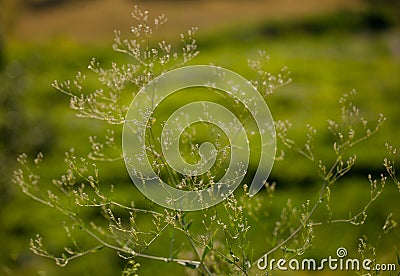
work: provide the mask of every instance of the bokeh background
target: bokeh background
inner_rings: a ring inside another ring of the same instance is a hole
[[[377,176],[384,170],[382,164],[385,153],[385,141],[400,147],[400,2],[395,0],[241,0],[223,1],[211,0],[139,1],[117,0],[0,0],[0,258],[0,275],[118,275],[126,264],[114,252],[105,250],[74,261],[65,268],[59,268],[51,261],[33,255],[28,248],[30,238],[39,232],[55,247],[65,240],[61,216],[28,198],[11,182],[12,172],[16,165],[16,157],[21,151],[33,155],[40,151],[46,155],[48,177],[62,173],[64,152],[72,146],[85,153],[89,147],[86,137],[101,132],[104,126],[90,120],[78,119],[69,108],[69,99],[51,88],[52,80],[72,79],[77,71],[85,71],[92,56],[106,63],[126,58],[112,51],[111,46],[115,29],[127,34],[133,21],[130,14],[135,4],[155,15],[166,14],[168,22],[157,36],[178,44],[179,34],[194,26],[198,27],[199,57],[194,60],[194,64],[217,64],[251,78],[253,73],[247,66],[247,58],[255,58],[259,49],[264,49],[270,56],[269,68],[271,72],[278,72],[284,65],[290,69],[292,82],[270,97],[269,106],[275,119],[292,121],[294,137],[304,141],[305,126],[308,122],[318,129],[318,152],[322,157],[331,158],[331,141],[326,130],[327,119],[339,117],[338,98],[355,87],[358,92],[356,101],[361,107],[364,117],[373,120],[382,112],[388,119],[380,133],[358,148],[358,163],[347,180],[335,189],[336,210],[345,216],[348,210],[358,211],[369,195],[368,173]],[[357,228],[350,226],[328,226],[319,228],[312,253],[316,256],[327,256],[340,246],[344,246],[355,253],[359,235],[365,234],[375,241],[387,215],[392,211],[394,219],[400,220],[399,193],[391,182],[380,200],[375,203],[365,227]],[[278,184],[276,211],[291,196],[295,204],[316,196],[318,185],[316,170],[297,155],[289,153],[286,159],[275,166],[271,176]],[[381,241],[378,253],[381,262],[395,261],[396,247],[400,250],[400,234],[398,229]],[[144,260],[139,272],[144,275],[168,275],[184,273],[181,268]],[[117,170],[106,174],[113,182],[127,181],[126,175]]]

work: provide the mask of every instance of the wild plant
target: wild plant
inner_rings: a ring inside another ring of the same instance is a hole
[[[41,152],[31,161],[25,153],[17,157],[21,167],[14,172],[13,181],[19,185],[24,193],[33,199],[60,212],[67,219],[63,227],[70,241],[60,256],[48,251],[42,238],[39,234],[30,241],[30,248],[35,254],[52,259],[60,266],[65,266],[74,259],[96,252],[102,248],[110,248],[127,262],[121,275],[138,275],[142,259],[148,259],[157,262],[166,262],[185,267],[188,274],[199,275],[258,275],[272,272],[276,266],[260,271],[257,266],[264,256],[275,256],[289,261],[302,255],[312,247],[315,236],[315,229],[324,225],[345,223],[360,227],[367,221],[368,214],[374,203],[382,193],[390,176],[400,191],[400,183],[395,172],[396,152],[394,147],[387,145],[389,155],[384,161],[385,172],[378,180],[369,175],[365,177],[370,184],[370,198],[359,210],[343,218],[337,218],[331,200],[334,185],[339,185],[345,175],[349,174],[357,159],[355,146],[361,144],[378,132],[385,120],[383,114],[372,124],[363,118],[359,109],[353,102],[354,90],[339,99],[341,114],[337,120],[328,120],[328,129],[331,133],[332,147],[330,160],[321,160],[315,145],[317,130],[307,124],[304,143],[300,144],[290,137],[291,122],[284,120],[275,122],[278,151],[275,162],[284,159],[287,151],[293,151],[307,160],[319,176],[319,194],[298,205],[288,199],[277,215],[274,199],[280,184],[266,181],[262,191],[253,197],[249,195],[249,181],[252,171],[251,167],[241,189],[229,194],[220,204],[194,212],[163,208],[149,201],[137,203],[126,198],[126,193],[120,194],[130,183],[128,177],[125,183],[114,183],[102,180],[102,173],[110,163],[123,167],[124,156],[120,141],[120,136],[130,103],[142,87],[169,70],[182,67],[192,61],[199,53],[195,38],[195,27],[179,37],[182,43],[180,49],[164,41],[156,42],[152,40],[153,36],[168,20],[164,15],[153,18],[147,12],[135,7],[132,15],[136,23],[131,30],[131,38],[125,39],[116,31],[113,49],[128,56],[130,61],[125,64],[111,63],[110,67],[104,67],[94,58],[87,68],[97,76],[98,88],[92,92],[85,91],[85,75],[79,71],[74,80],[62,82],[56,81],[52,84],[56,89],[70,98],[70,106],[77,116],[102,121],[107,127],[103,137],[89,136],[91,151],[83,156],[79,156],[73,147],[65,153],[65,172],[51,181],[51,187],[42,181],[40,167],[44,157]],[[211,139],[217,152],[214,166],[201,176],[183,175],[174,171],[169,165],[161,151],[160,130],[163,126],[164,120],[152,114],[146,128],[146,139],[145,149],[154,171],[170,185],[185,190],[199,190],[207,188],[219,179],[223,173],[231,152],[228,138],[217,128],[203,123],[187,127],[180,140],[182,154],[190,163],[201,159],[199,145],[202,140]],[[258,60],[249,60],[248,64],[256,77],[251,82],[266,100],[277,88],[290,82],[289,71],[285,68],[276,75],[268,72],[265,68],[268,57],[265,52],[260,51]],[[249,122],[250,133],[254,125],[249,112],[245,110],[243,105],[217,91],[218,96],[209,96],[211,100],[226,101],[234,113],[241,121]],[[376,248],[362,237],[359,244],[359,252],[362,258],[368,258]],[[380,237],[389,233],[397,224],[389,213]],[[253,245],[261,242],[259,237],[252,235],[260,227],[269,234],[262,238],[263,244],[262,248]],[[99,215],[92,220],[84,215],[87,209]],[[91,247],[84,247],[85,240],[91,240]],[[160,249],[159,244],[168,244],[168,249]],[[377,255],[372,255],[373,261],[377,262]]]

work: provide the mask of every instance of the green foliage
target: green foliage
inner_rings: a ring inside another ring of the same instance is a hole
[[[391,25],[398,24],[400,23],[399,19],[400,13],[400,5],[398,1],[394,0],[364,0],[365,3],[367,3],[367,17],[372,27],[379,28],[377,29],[385,28]]]

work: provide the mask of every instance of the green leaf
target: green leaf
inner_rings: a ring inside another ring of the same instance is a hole
[[[204,250],[201,257],[201,261],[203,261],[208,253],[212,247],[213,239],[211,236],[207,243],[205,248],[204,249]]]
[[[191,226],[193,222],[194,221],[190,221],[185,227],[186,231],[187,229],[188,231]]]
[[[201,258],[202,263],[203,261],[207,255],[210,250],[211,250],[213,242],[214,241],[213,238],[214,237],[217,230],[216,229],[210,237],[203,252]]]
[[[181,220],[184,220],[186,216],[188,213],[189,212],[183,212],[181,215]]]

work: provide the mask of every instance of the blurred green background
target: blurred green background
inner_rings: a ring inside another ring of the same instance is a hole
[[[247,66],[247,59],[256,58],[258,49],[265,49],[270,56],[269,70],[274,73],[284,66],[290,68],[292,82],[270,97],[268,104],[275,120],[290,120],[293,125],[293,137],[303,141],[307,122],[317,128],[318,155],[327,160],[332,159],[331,142],[326,128],[328,119],[339,118],[338,98],[355,87],[358,92],[355,102],[360,105],[364,117],[373,121],[382,112],[388,119],[380,133],[358,148],[358,162],[350,176],[334,190],[335,210],[345,218],[349,210],[357,213],[369,196],[368,172],[377,178],[384,169],[382,164],[385,153],[385,141],[399,147],[400,125],[400,2],[393,0],[334,0],[318,1],[272,0],[224,1],[202,0],[193,1],[55,0],[2,0],[0,8],[0,210],[0,275],[118,275],[126,264],[114,252],[104,249],[100,252],[74,261],[65,268],[59,268],[51,261],[33,255],[28,249],[30,238],[40,232],[49,242],[51,247],[61,246],[66,239],[61,226],[64,217],[26,197],[10,180],[18,153],[25,152],[32,156],[40,151],[44,153],[48,164],[45,178],[55,177],[64,171],[64,152],[73,146],[81,153],[89,151],[87,136],[102,132],[104,125],[87,119],[78,119],[69,108],[69,99],[56,91],[50,85],[53,80],[72,79],[77,71],[85,71],[91,58],[95,57],[106,65],[114,61],[127,61],[126,57],[111,51],[114,28],[127,34],[133,21],[129,14],[135,4],[155,15],[165,13],[169,20],[158,36],[177,44],[180,33],[192,26],[199,26],[198,39],[200,54],[193,64],[217,64],[252,79],[252,72]],[[390,182],[382,197],[374,205],[366,225],[359,228],[335,225],[318,228],[312,256],[326,256],[342,245],[355,254],[358,237],[367,233],[372,241],[376,239],[387,215],[392,211],[394,220],[400,221],[399,192]],[[294,153],[288,153],[286,160],[276,163],[270,178],[278,183],[276,209],[277,213],[288,198],[292,197],[296,205],[308,198],[314,199],[319,186],[316,169]],[[142,264],[139,274],[168,275],[184,273],[178,265],[139,260]],[[395,247],[400,248],[400,233],[397,228],[391,235],[383,239],[378,251],[382,262],[395,260]],[[106,172],[106,178],[115,183],[125,183],[127,192],[139,198],[134,192],[121,162],[119,169]]]

